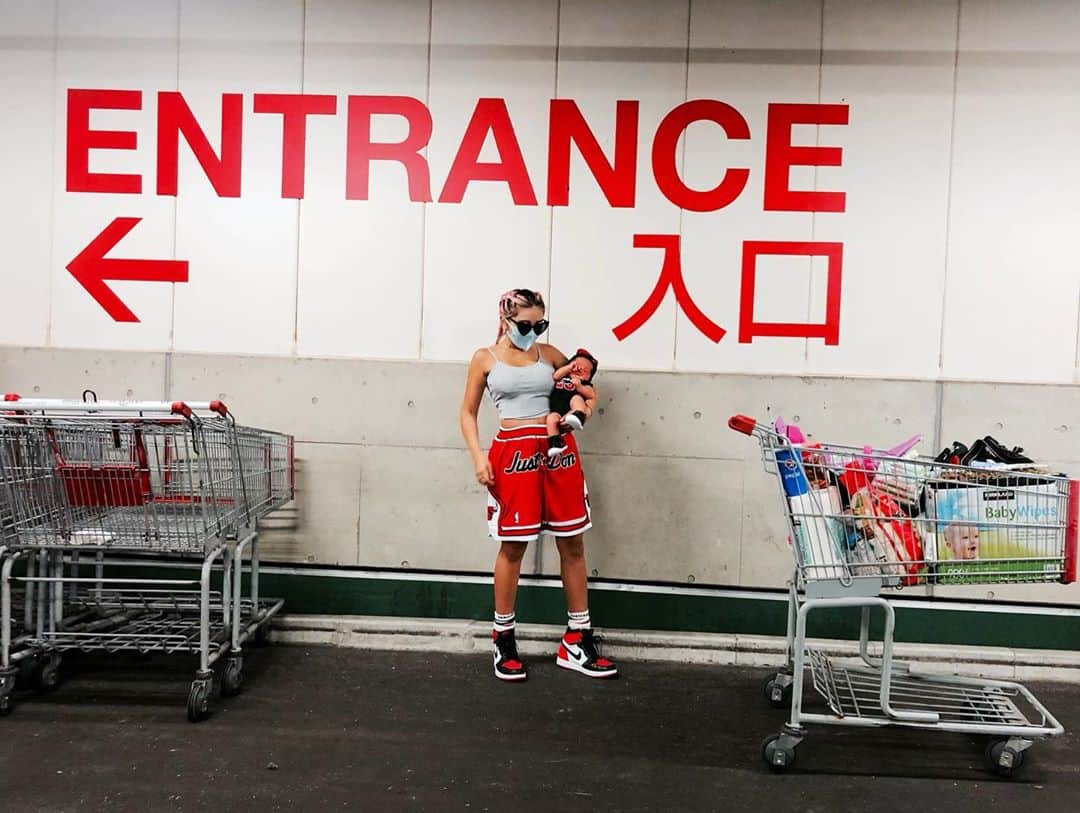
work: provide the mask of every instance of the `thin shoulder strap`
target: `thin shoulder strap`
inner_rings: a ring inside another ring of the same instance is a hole
[[[493,348],[494,347],[489,346],[486,348],[488,351],[496,361],[498,361],[498,357],[495,352]]]

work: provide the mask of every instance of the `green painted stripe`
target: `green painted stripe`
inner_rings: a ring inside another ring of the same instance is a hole
[[[260,575],[260,593],[285,598],[287,614],[354,615],[486,620],[492,617],[492,591],[489,581],[413,574],[400,578],[384,573],[370,577],[354,571],[306,573],[302,570],[265,568]],[[610,628],[782,636],[786,628],[786,605],[781,594],[696,588],[690,593],[611,589],[595,589],[590,592],[590,609],[596,624]],[[1024,607],[1015,612],[1004,611],[1000,605],[981,609],[969,602],[950,607],[949,602],[920,601],[909,607],[900,599],[896,602],[896,639],[901,642],[1066,650],[1080,650],[1080,614],[1054,608]],[[517,616],[522,623],[564,624],[566,617],[562,590],[523,579],[518,595]],[[810,615],[810,637],[858,639],[859,612],[823,609]],[[168,568],[122,568],[125,576],[176,577],[175,566]],[[877,617],[873,632],[880,635],[881,619]]]

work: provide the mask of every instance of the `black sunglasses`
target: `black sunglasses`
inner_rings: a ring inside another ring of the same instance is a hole
[[[543,319],[532,322],[526,320],[518,321],[511,319],[507,316],[507,321],[514,325],[517,329],[520,335],[524,336],[529,334],[531,330],[538,336],[542,335],[549,328],[549,320]]]

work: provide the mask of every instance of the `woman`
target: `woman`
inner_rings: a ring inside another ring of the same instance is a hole
[[[567,601],[568,625],[558,650],[557,665],[592,677],[611,678],[619,674],[615,664],[599,655],[590,620],[587,599],[587,574],[582,534],[592,526],[587,491],[574,438],[570,434],[560,456],[547,457],[546,419],[555,370],[567,364],[567,358],[554,347],[536,341],[548,328],[542,295],[527,289],[514,289],[500,297],[498,334],[495,345],[477,350],[470,363],[460,417],[462,434],[473,459],[477,482],[489,488],[487,515],[490,535],[500,544],[494,570],[494,670],[497,678],[509,681],[526,680],[527,670],[516,649],[514,607],[521,565],[528,543],[545,533],[555,537],[561,561],[561,576]],[[477,414],[486,387],[500,415],[500,429],[486,457],[480,447]]]

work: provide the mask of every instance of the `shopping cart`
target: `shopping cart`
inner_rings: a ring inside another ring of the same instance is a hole
[[[238,425],[223,403],[87,402],[52,399],[24,400],[7,395],[0,419],[0,510],[7,519],[7,549],[0,566],[0,661],[0,714],[10,711],[17,661],[29,657],[42,662],[39,683],[47,689],[56,683],[61,653],[69,651],[197,653],[200,665],[188,697],[188,718],[195,722],[206,717],[215,663],[225,658],[221,694],[233,695],[242,687],[244,643],[259,639],[284,602],[259,598],[257,521],[292,498],[292,437]],[[25,631],[17,636],[12,601],[16,584],[25,587]],[[244,553],[249,553],[249,595],[242,595]]]
[[[994,772],[1009,777],[1023,764],[1025,751],[1037,740],[1062,734],[1063,726],[1027,688],[1017,682],[957,676],[919,674],[893,658],[895,613],[881,591],[913,586],[1027,583],[1070,583],[1076,580],[1077,524],[1080,484],[1034,466],[990,467],[951,465],[916,456],[894,456],[869,448],[820,443],[797,445],[768,426],[744,415],[730,418],[730,428],[758,439],[766,471],[776,477],[796,567],[789,587],[786,666],[765,682],[765,698],[776,707],[790,706],[790,721],[762,744],[762,759],[777,772],[791,767],[808,723],[872,727],[893,725],[987,736],[986,759]],[[859,658],[853,663],[831,656],[807,639],[807,619],[812,611],[835,608],[858,608],[861,612]],[[811,713],[802,709],[805,669],[831,713]],[[885,615],[880,655],[870,653],[870,619],[875,607]]]

